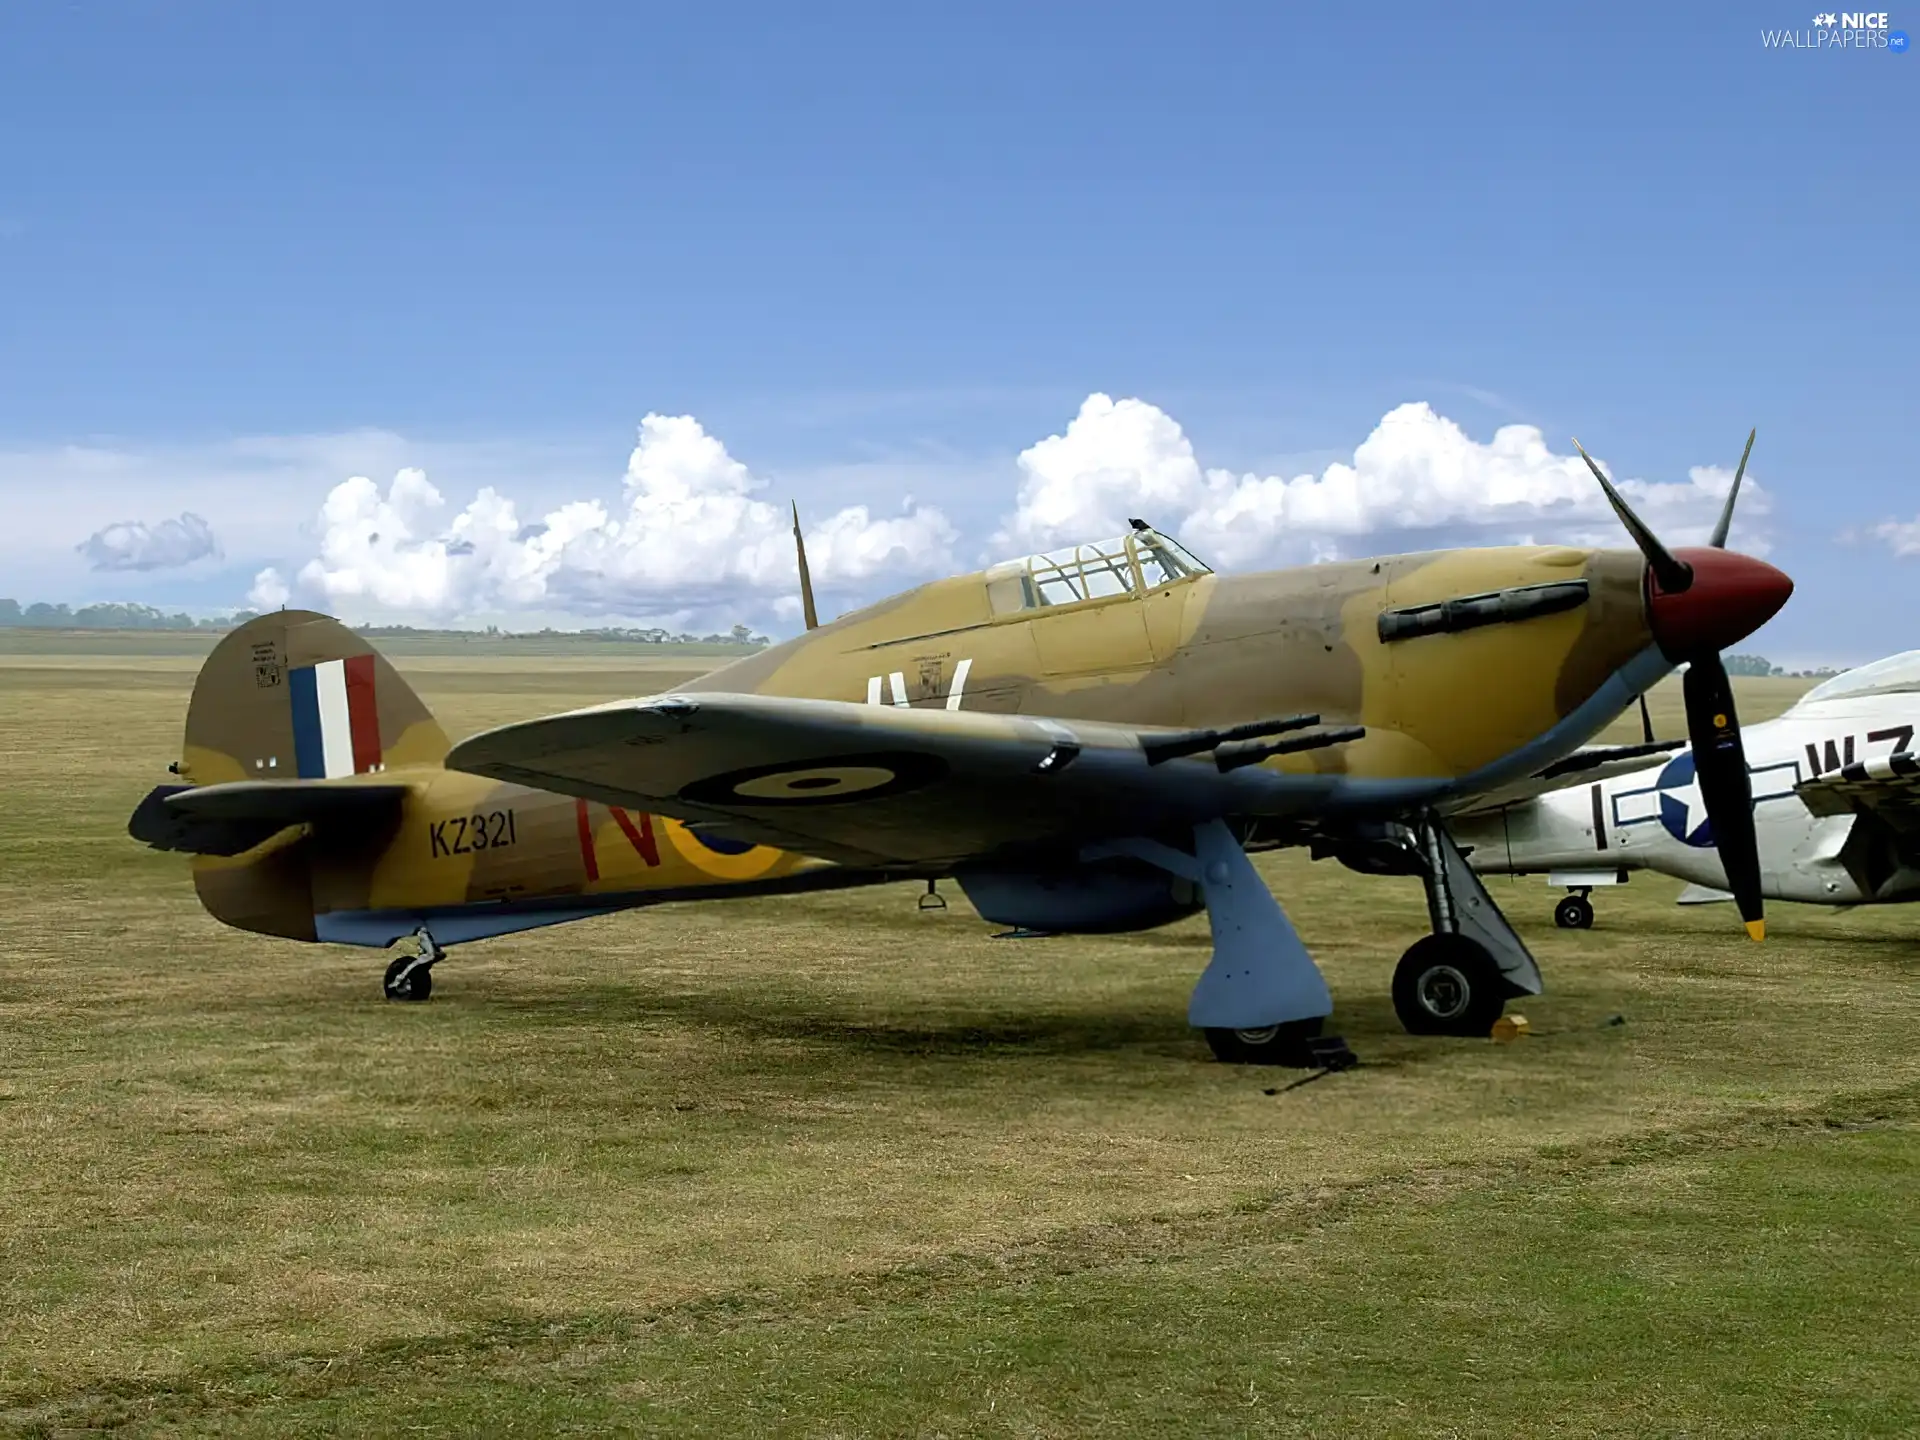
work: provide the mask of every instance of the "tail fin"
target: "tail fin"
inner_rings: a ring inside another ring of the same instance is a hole
[[[440,762],[449,747],[446,735],[414,691],[368,642],[332,618],[309,611],[287,610],[261,616],[225,635],[203,664],[190,700],[179,775],[196,787],[245,780],[321,779]]]

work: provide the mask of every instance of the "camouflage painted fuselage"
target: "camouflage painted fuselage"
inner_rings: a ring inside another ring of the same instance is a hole
[[[927,584],[724,667],[682,689],[960,708],[1159,727],[1216,726],[1304,712],[1367,730],[1359,741],[1265,761],[1274,769],[1336,771],[1359,777],[1491,785],[1570,753],[1669,668],[1648,627],[1644,560],[1636,552],[1521,547],[1435,552],[1240,576],[1192,575],[1144,592],[1043,606],[1009,604],[988,571]],[[290,824],[239,854],[196,856],[195,881],[205,906],[226,923],[277,935],[383,946],[425,922],[445,944],[660,900],[862,883],[881,877],[770,849],[709,841],[683,824],[443,769],[446,735],[385,659],[335,621],[306,612],[283,612],[251,622],[217,646],[194,693],[180,775],[190,785],[319,778],[290,696],[296,673],[351,658],[360,666],[351,760],[336,735],[324,783],[397,791],[381,822]],[[1583,581],[1579,602],[1522,618],[1382,638],[1382,614]]]
[[[1154,726],[1215,726],[1297,712],[1318,713],[1327,724],[1365,725],[1368,735],[1355,743],[1269,761],[1275,769],[1334,770],[1367,777],[1456,779],[1538,746],[1574,748],[1628,704],[1637,688],[1617,692],[1618,705],[1587,726],[1581,713],[1623,672],[1642,689],[1665,671],[1645,618],[1645,561],[1636,553],[1543,546],[1433,552],[1238,576],[1189,577],[1146,593],[995,613],[980,573],[936,582],[877,604],[678,688],[898,703],[897,676],[912,706],[946,705],[963,661],[962,708]],[[1585,603],[1536,618],[1383,641],[1380,616],[1468,596],[1585,580]]]

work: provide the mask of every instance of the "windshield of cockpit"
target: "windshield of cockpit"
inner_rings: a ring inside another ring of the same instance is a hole
[[[1001,563],[985,572],[989,596],[994,613],[1063,605],[1110,596],[1145,593],[1187,578],[1211,573],[1210,569],[1177,543],[1146,526],[1110,540],[1072,546]]]
[[[1794,709],[1837,699],[1892,693],[1920,691],[1920,650],[1913,650],[1881,659],[1826,680],[1801,697]]]

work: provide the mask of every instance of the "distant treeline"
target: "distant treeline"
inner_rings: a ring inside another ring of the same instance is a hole
[[[101,630],[146,630],[224,632],[255,618],[260,612],[244,610],[225,616],[198,618],[184,612],[170,613],[139,603],[98,603],[78,607],[38,602],[23,606],[17,600],[0,598],[0,627]],[[370,637],[463,638],[553,640],[561,638],[622,643],[766,646],[771,640],[743,625],[734,625],[729,632],[699,635],[656,628],[605,627],[578,631],[558,631],[548,628],[535,632],[512,632],[489,626],[483,631],[425,629],[402,625],[353,626],[359,632]]]
[[[226,631],[254,617],[256,612],[243,611],[231,616],[200,619],[183,612],[168,613],[151,606],[132,603],[96,603],[73,609],[65,604],[32,603],[23,607],[17,600],[0,598],[0,626],[66,629],[214,631]]]
[[[1730,676],[1765,677],[1828,678],[1840,672],[1827,667],[1796,671],[1788,671],[1757,655],[1733,655],[1724,657],[1724,666]]]
[[[359,633],[372,638],[414,637],[418,638],[550,641],[563,639],[576,641],[657,644],[736,645],[751,648],[763,647],[772,643],[769,637],[752,632],[748,625],[734,625],[729,632],[700,635],[689,632],[671,632],[662,628],[606,627],[568,631],[545,628],[538,631],[505,631],[496,626],[488,626],[483,630],[446,630],[424,629],[402,625],[366,625],[352,627]]]

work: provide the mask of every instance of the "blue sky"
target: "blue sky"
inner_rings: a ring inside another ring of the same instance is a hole
[[[419,551],[333,553],[335,609],[547,615],[718,613],[778,622],[772,558],[728,558],[768,541],[761,505],[796,496],[812,518],[862,505],[828,571],[848,599],[1046,532],[1023,500],[1079,481],[1021,456],[1074,422],[1091,394],[1142,400],[1176,422],[1205,471],[1320,477],[1408,402],[1423,402],[1482,446],[1505,424],[1537,425],[1558,466],[1576,433],[1620,475],[1679,488],[1694,467],[1733,465],[1748,426],[1761,427],[1751,469],[1771,507],[1749,532],[1800,584],[1764,645],[1781,658],[1852,659],[1912,645],[1920,534],[1874,527],[1920,518],[1911,418],[1920,371],[1914,137],[1920,134],[1920,59],[1911,54],[1764,50],[1761,28],[1809,26],[1788,2],[1648,7],[1154,5],[259,6],[75,3],[0,11],[0,496],[14,520],[0,539],[0,594],[232,607],[270,565],[290,587],[332,533],[320,507],[353,474],[382,491],[351,514],[430,546],[483,485],[513,498],[523,547],[560,505],[598,499],[617,529],[643,416],[695,417],[703,437],[656,435],[644,546],[602,525],[537,593],[470,578],[462,591],[355,592],[354,567],[414,567]],[[1496,518],[1451,501],[1421,530],[1350,518],[1324,554],[1593,529],[1551,498]],[[221,552],[186,564],[103,570],[75,547],[115,521],[157,527],[187,510],[207,521]],[[447,503],[439,520],[384,493],[401,466],[421,466]],[[647,571],[661,551],[710,560],[711,586]],[[1274,517],[1270,545],[1246,563],[1296,558],[1295,537]]]

